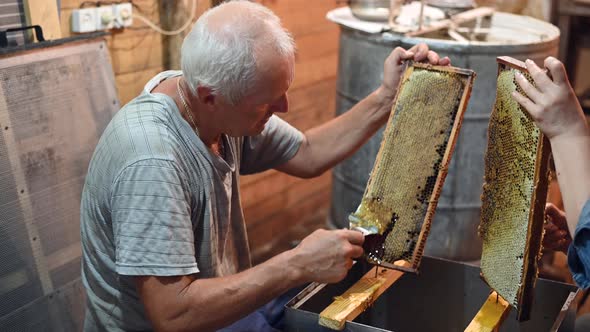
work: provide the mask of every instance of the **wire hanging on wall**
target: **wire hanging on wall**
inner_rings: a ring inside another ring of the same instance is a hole
[[[189,27],[192,23],[196,16],[197,4],[197,0],[191,0],[192,4],[190,12],[191,14],[185,23],[179,28],[175,30],[165,30],[160,27],[144,16],[137,13],[133,13],[133,17],[138,19],[147,25],[147,26],[161,34],[170,36],[177,35],[181,33]]]
[[[150,28],[156,31],[161,34],[171,36],[177,35],[181,33],[188,28],[189,28],[192,23],[196,17],[196,12],[198,5],[197,0],[191,0],[191,4],[192,4],[190,12],[191,14],[185,23],[179,28],[175,30],[165,30],[152,21],[148,18],[143,15],[143,11],[137,4],[132,1],[128,1],[132,6],[137,9],[137,12],[133,12],[132,17],[138,19]],[[94,6],[99,7],[102,5],[108,5],[119,4],[127,2],[127,1],[84,1],[80,4],[79,8],[83,8],[87,6]]]

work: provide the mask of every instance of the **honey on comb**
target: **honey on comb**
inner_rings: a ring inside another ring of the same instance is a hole
[[[481,261],[482,276],[488,284],[513,306],[520,308],[518,316],[525,319],[532,297],[532,288],[536,279],[536,261],[540,251],[540,242],[543,220],[543,211],[547,188],[546,166],[548,157],[548,151],[542,134],[528,114],[514,99],[511,94],[515,90],[523,93],[515,82],[515,73],[520,70],[502,63],[499,66],[496,101],[490,118],[487,149],[485,159],[484,183],[482,197],[481,220],[478,232],[483,241],[483,249]],[[522,73],[530,79],[527,72]]]
[[[406,69],[386,128],[384,132],[382,142],[362,200],[357,210],[351,217],[351,225],[376,230],[381,236],[380,240],[372,239],[373,247],[369,244],[367,250],[370,261],[393,264],[397,260],[412,261],[415,269],[422,253],[425,240],[450,159],[452,150],[469,94],[475,73],[457,68],[434,67],[417,64],[413,64]]]

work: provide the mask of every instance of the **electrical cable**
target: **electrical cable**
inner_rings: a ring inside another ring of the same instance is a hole
[[[137,18],[149,27],[159,33],[170,36],[177,35],[181,33],[188,28],[196,17],[196,11],[198,6],[198,0],[192,0],[191,16],[189,18],[180,28],[172,31],[163,29],[155,23],[148,18],[144,16],[145,12],[135,3],[131,0],[128,1],[122,0],[118,1],[85,1],[80,4],[78,8],[83,8],[87,6],[94,6],[99,7],[103,5],[110,5],[126,3],[130,3],[138,11],[132,13],[132,17]],[[126,28],[133,30],[138,28],[128,27]]]
[[[138,19],[144,23],[149,27],[161,34],[171,36],[180,34],[190,26],[195,18],[196,14],[197,4],[197,0],[192,0],[191,16],[189,18],[181,27],[175,30],[164,30],[142,15],[137,13],[132,13],[132,17]]]

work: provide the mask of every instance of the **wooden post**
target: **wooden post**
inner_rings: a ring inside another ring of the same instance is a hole
[[[423,26],[423,19],[424,11],[425,1],[423,0],[421,0],[420,7],[420,9],[418,21],[418,30],[422,30]]]
[[[489,7],[480,7],[475,9],[466,11],[453,16],[449,19],[433,22],[427,27],[421,27],[420,29],[406,33],[406,36],[411,37],[421,36],[422,35],[444,29],[447,29],[453,26],[459,26],[468,22],[473,21],[481,17],[491,16],[494,12],[494,9]]]
[[[23,221],[27,233],[35,267],[41,286],[44,295],[48,295],[54,290],[42,245],[38,228],[34,221],[32,202],[27,187],[27,180],[18,154],[17,143],[15,139],[6,101],[5,93],[11,93],[0,86],[0,121],[2,128],[0,135],[3,137],[7,151],[7,155],[1,157],[7,159],[11,166],[17,189],[21,189],[18,194],[18,203],[23,214]],[[21,284],[26,281],[27,275],[24,275],[24,282],[22,273],[18,270],[11,276],[14,284]],[[11,285],[7,285],[8,290]]]
[[[489,296],[479,311],[465,330],[465,332],[495,332],[499,331],[499,328],[508,314],[511,308],[507,301],[500,296],[494,291]]]
[[[24,3],[26,19],[28,25],[39,25],[42,27],[44,38],[48,40],[58,39],[62,37],[61,29],[58,12],[57,4],[57,0],[26,0]]]
[[[163,30],[174,30],[180,28],[191,16],[190,10],[192,7],[192,0],[177,1],[159,0],[160,24]],[[180,53],[183,40],[186,35],[190,32],[190,27],[179,34],[171,36],[162,35],[163,66],[164,70],[173,70],[180,69]],[[196,11],[197,18],[205,11],[211,7],[215,0],[197,0]]]
[[[397,270],[392,270],[377,266],[375,266],[350,288],[340,296],[336,297],[330,305],[320,313],[319,324],[334,330],[342,330],[347,320],[353,320],[377,300],[381,295],[405,273]]]
[[[187,13],[185,9],[184,1],[171,1],[163,0],[159,2],[160,6],[160,23],[162,28],[166,30],[173,30],[179,27],[189,17],[190,13]],[[180,49],[183,41],[184,33],[172,36],[162,35],[162,41],[163,63],[164,70],[172,70],[180,69]]]

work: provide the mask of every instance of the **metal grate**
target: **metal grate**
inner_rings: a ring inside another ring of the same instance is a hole
[[[41,48],[23,53],[13,53],[0,59],[0,262],[0,330],[47,331],[81,330],[84,308],[84,295],[80,282],[81,257],[79,217],[80,196],[90,158],[102,131],[119,106],[114,85],[114,78],[105,42],[97,39],[47,48]]]

